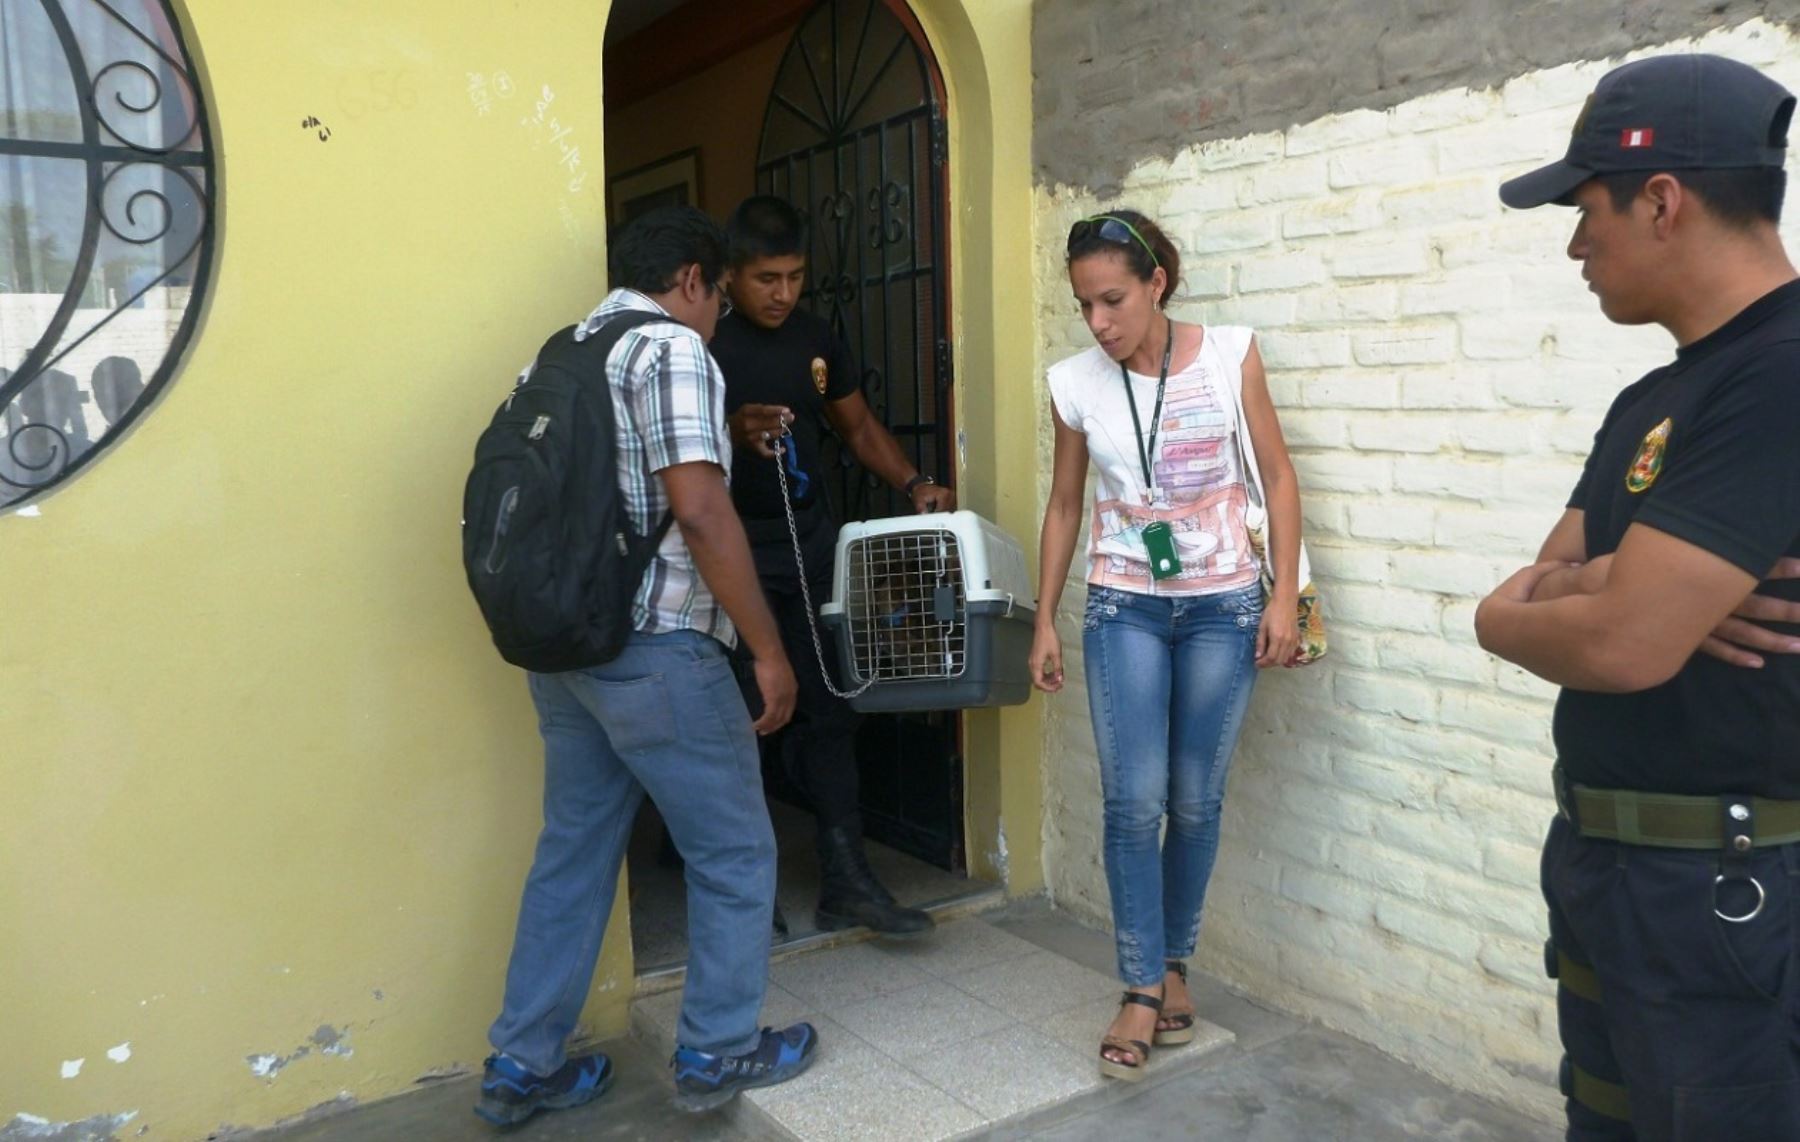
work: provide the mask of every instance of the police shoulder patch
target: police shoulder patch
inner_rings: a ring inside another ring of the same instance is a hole
[[[1625,482],[1628,491],[1634,494],[1643,493],[1654,484],[1664,467],[1666,451],[1672,429],[1672,418],[1665,418],[1646,434],[1627,473]]]

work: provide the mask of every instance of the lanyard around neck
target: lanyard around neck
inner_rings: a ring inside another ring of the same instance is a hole
[[[1172,354],[1173,336],[1173,322],[1169,321],[1148,443],[1145,438],[1131,384],[1129,372],[1124,361],[1120,361],[1120,368],[1133,421],[1146,493],[1150,493],[1155,485],[1150,458],[1155,454]]]

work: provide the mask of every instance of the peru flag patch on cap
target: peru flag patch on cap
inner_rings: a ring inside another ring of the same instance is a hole
[[[1654,131],[1650,128],[1624,129],[1621,133],[1620,146],[1624,149],[1634,149],[1649,148],[1653,146],[1654,138]]]

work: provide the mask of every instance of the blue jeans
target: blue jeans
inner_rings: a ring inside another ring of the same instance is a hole
[[[776,877],[776,847],[762,788],[755,733],[722,644],[696,631],[633,635],[621,656],[597,668],[528,677],[545,745],[544,824],[523,893],[501,1014],[489,1031],[491,1044],[541,1075],[558,1069],[589,990],[634,817],[647,793],[658,808],[686,865],[690,948],[678,1044],[714,1054],[739,1054],[755,1048],[768,971],[769,936]]]
[[[1259,586],[1210,596],[1157,597],[1105,588],[1090,588],[1084,615],[1084,655],[1091,716],[1097,740],[1104,804],[1104,856],[1113,914],[1120,978],[1130,987],[1151,987],[1163,980],[1165,959],[1185,959],[1194,952],[1206,888],[1217,852],[1222,801],[1229,763],[1256,676],[1255,647],[1263,605]]]

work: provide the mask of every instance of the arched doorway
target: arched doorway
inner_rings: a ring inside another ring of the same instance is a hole
[[[861,363],[864,395],[921,469],[948,478],[950,375],[943,218],[946,128],[941,83],[922,33],[899,0],[826,0],[814,8],[790,41],[767,105],[757,167],[758,188],[797,203],[812,221],[808,305],[831,322]],[[907,508],[895,492],[839,454],[835,481],[839,509],[852,520],[895,514]]]
[[[808,287],[802,302],[830,322],[860,365],[863,396],[920,470],[948,483],[954,476],[946,205],[948,128],[942,77],[922,30],[904,0],[822,0],[806,15],[788,43],[768,98],[757,160],[757,187],[800,206],[811,224]],[[865,831],[871,836],[947,869],[965,869],[959,719],[951,713],[871,716],[859,737]],[[848,451],[831,442],[826,448],[831,493],[841,518],[854,521],[911,511],[903,497],[857,465]]]
[[[955,477],[950,376],[946,97],[934,58],[910,9],[880,0],[614,0],[608,31],[605,91],[608,221],[616,226],[661,200],[691,202],[721,221],[748,194],[770,191],[791,199],[813,221],[806,304],[830,321],[857,361],[866,398],[922,470],[949,484]],[[968,896],[959,717],[943,714],[874,721],[859,740],[865,830],[877,872],[904,904],[929,904]],[[660,827],[641,822],[631,846],[632,935],[639,976],[658,977],[685,959],[685,918],[675,854],[656,840]],[[811,818],[772,750],[765,768],[782,859],[779,895],[796,943],[810,937],[816,892]],[[886,515],[903,505],[828,445],[828,484],[840,518]]]

